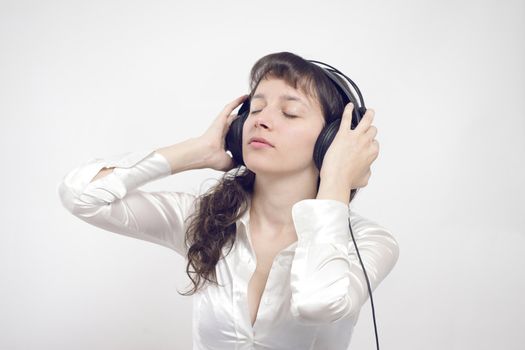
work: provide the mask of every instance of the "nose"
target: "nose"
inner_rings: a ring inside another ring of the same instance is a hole
[[[258,117],[257,119],[256,117],[255,124],[254,122],[256,128],[262,127],[267,129],[269,127],[266,124],[266,123],[262,118]]]
[[[263,110],[258,111],[255,115],[251,114],[254,118],[254,123],[255,127],[262,127],[267,129],[271,127],[271,115],[270,117],[271,112],[266,108]]]

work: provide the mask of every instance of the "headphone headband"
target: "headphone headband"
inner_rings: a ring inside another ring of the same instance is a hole
[[[361,93],[358,87],[352,80],[339,70],[328,64],[320,61],[314,60],[306,60],[309,62],[316,63],[339,88],[345,93],[349,101],[354,103],[355,108],[362,107],[366,107]],[[356,98],[354,94],[335,77],[335,73],[339,74],[345,78],[355,90],[359,99]],[[318,65],[321,64],[326,66],[330,68],[327,68]]]

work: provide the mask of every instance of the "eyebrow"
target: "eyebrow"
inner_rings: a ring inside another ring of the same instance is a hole
[[[308,107],[308,106],[301,98],[287,94],[283,94],[279,96],[281,100],[290,100],[299,102]],[[252,100],[258,98],[260,98],[265,99],[265,95],[260,93],[256,93],[252,98]]]

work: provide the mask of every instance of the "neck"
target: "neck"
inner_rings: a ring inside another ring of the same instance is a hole
[[[254,190],[251,198],[250,213],[250,221],[263,232],[272,232],[276,234],[285,234],[289,232],[295,232],[291,210],[294,204],[302,200],[315,198],[317,194],[317,182],[318,174],[315,173],[311,174],[304,173],[302,177],[281,177],[277,180],[258,175],[255,178]]]

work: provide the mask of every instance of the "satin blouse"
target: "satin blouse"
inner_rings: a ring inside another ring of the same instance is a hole
[[[292,215],[298,239],[275,256],[261,299],[253,328],[250,319],[247,297],[248,283],[255,270],[257,262],[249,231],[249,209],[236,223],[236,238],[232,249],[223,246],[223,258],[216,264],[216,275],[220,286],[208,285],[193,296],[192,334],[194,350],[266,349],[293,350],[305,349],[340,350],[347,349],[362,306],[369,297],[366,281],[350,233],[348,219],[350,218],[354,235],[373,291],[394,267],[399,255],[398,243],[389,230],[349,209],[343,202],[329,199],[306,199],[293,204]],[[187,224],[185,220],[195,209],[195,195],[184,192],[167,191],[149,192],[138,188],[149,182],[171,175],[170,165],[165,157],[155,151],[145,150],[101,158],[93,158],[68,172],[58,184],[57,191],[62,204],[71,214],[88,223],[108,231],[155,243],[171,249],[186,259],[187,248],[183,242]],[[104,167],[115,167],[113,172],[90,183],[96,174]]]

